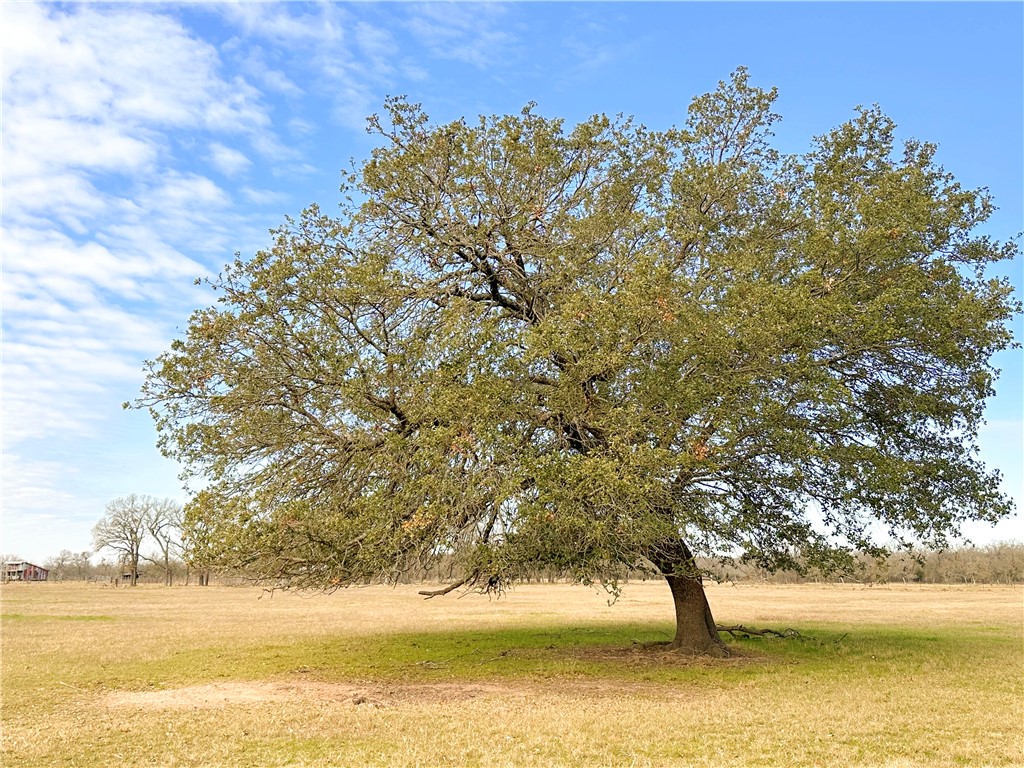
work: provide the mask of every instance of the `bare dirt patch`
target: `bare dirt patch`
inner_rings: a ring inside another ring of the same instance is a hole
[[[175,688],[138,691],[120,691],[107,694],[103,703],[110,707],[129,707],[139,709],[206,709],[237,705],[245,705],[300,701],[322,703],[349,703],[355,706],[386,707],[405,701],[463,701],[481,696],[507,693],[501,686],[478,684],[449,684],[411,685],[273,681],[233,681]]]
[[[334,683],[311,681],[236,681],[163,689],[112,692],[103,697],[102,703],[109,708],[130,708],[138,710],[203,710],[237,706],[286,703],[383,708],[407,704],[414,705],[463,702],[475,699],[500,699],[505,702],[561,697],[595,699],[637,696],[652,699],[679,699],[683,692],[664,686],[641,681],[609,680],[537,679],[502,683]],[[649,654],[631,654],[638,664],[679,663],[679,654],[657,654],[666,658],[653,659]],[[621,661],[629,651],[609,651],[600,659]]]
[[[275,703],[292,703],[365,706],[372,709],[404,704],[454,703],[480,698],[500,698],[507,700],[565,695],[595,698],[640,695],[650,698],[678,698],[678,692],[657,684],[625,679],[559,679],[554,686],[552,680],[543,677],[499,682],[463,682],[406,683],[390,681],[329,682],[298,678],[272,680],[228,681],[172,688],[109,692],[101,702],[111,708],[124,707],[147,710],[192,710]],[[667,642],[635,643],[629,646],[549,648],[541,652],[582,662],[609,663],[638,672],[669,667],[725,667],[764,663],[766,656],[755,651],[733,648],[732,655],[723,659],[685,654],[669,648]],[[538,651],[510,650],[501,655],[535,655]]]

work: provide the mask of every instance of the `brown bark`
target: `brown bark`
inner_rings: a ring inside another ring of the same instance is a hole
[[[727,647],[719,637],[715,622],[699,575],[685,576],[667,573],[665,577],[672,593],[676,617],[676,633],[670,647],[688,653],[723,657],[729,655]]]
[[[685,542],[680,539],[664,540],[651,551],[650,558],[667,580],[672,594],[676,618],[676,632],[670,647],[686,653],[723,657],[729,655],[727,647],[720,638],[707,600],[700,573],[694,555]]]

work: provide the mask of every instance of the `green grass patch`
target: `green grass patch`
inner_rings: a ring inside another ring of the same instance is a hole
[[[647,641],[662,637],[656,626],[605,626],[562,628],[533,627],[517,629],[408,633],[352,638],[318,638],[285,643],[218,646],[207,648],[201,653],[179,652],[138,667],[138,677],[152,677],[154,671],[176,683],[223,679],[260,679],[274,675],[304,674],[321,681],[364,680],[419,682],[453,678],[474,681],[502,678],[541,678],[568,675],[579,677],[602,677],[628,674],[628,668],[612,660],[588,658],[588,651],[633,646],[635,641]]]
[[[688,657],[650,646],[666,635],[662,624],[632,624],[384,634],[378,636],[305,638],[284,642],[241,642],[173,649],[155,657],[125,660],[115,665],[64,667],[64,681],[95,688],[121,689],[170,688],[217,682],[296,678],[323,682],[368,681],[403,683],[574,680],[642,681],[655,685],[687,683],[702,686],[727,686],[797,675],[833,680],[873,680],[927,672],[930,676],[955,675],[976,664],[982,669],[1013,661],[1020,641],[1009,632],[993,635],[992,631],[859,628],[851,630],[819,626],[798,626],[799,637],[729,639],[734,656],[724,661]],[[962,684],[969,688],[998,685],[1007,679],[998,675],[966,676]]]

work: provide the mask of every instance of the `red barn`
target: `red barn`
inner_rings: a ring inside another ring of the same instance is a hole
[[[48,569],[26,562],[10,562],[3,565],[3,580],[8,581],[45,581],[48,577]]]

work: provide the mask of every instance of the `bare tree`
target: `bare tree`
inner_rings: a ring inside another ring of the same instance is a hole
[[[91,561],[92,551],[74,552],[63,548],[58,554],[47,559],[43,564],[49,571],[49,579],[56,581],[72,580],[87,581],[93,574],[94,570]]]
[[[64,549],[55,556],[48,558],[43,564],[48,570],[50,574],[50,579],[57,581],[63,581],[68,577],[68,573],[75,555],[70,550]]]
[[[109,549],[117,553],[132,586],[137,585],[141,549],[147,533],[147,518],[155,500],[151,497],[132,494],[128,496],[115,499],[107,504],[105,514],[92,530],[95,550]]]
[[[159,552],[159,563],[157,558],[142,556],[146,559],[163,567],[165,585],[171,586],[173,582],[173,567],[183,551],[181,536],[183,517],[182,505],[170,499],[151,499],[144,520],[145,530],[157,545]]]
[[[70,564],[74,571],[76,580],[85,581],[90,579],[93,574],[93,567],[91,561],[92,552],[88,551],[84,551],[77,553],[73,553]]]

